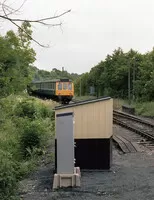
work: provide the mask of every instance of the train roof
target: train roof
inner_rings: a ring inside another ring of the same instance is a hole
[[[72,82],[72,80],[70,79],[64,78],[60,78],[62,79],[56,79],[46,80],[36,81],[32,81],[32,83],[43,83],[56,82]]]

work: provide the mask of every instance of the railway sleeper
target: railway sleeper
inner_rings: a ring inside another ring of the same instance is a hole
[[[114,135],[113,138],[118,145],[124,153],[134,153],[138,151],[137,149],[131,142],[124,138],[118,135]]]
[[[124,113],[117,111],[115,111],[114,109],[113,114],[116,118],[116,116],[122,117],[136,121],[142,124],[148,125],[149,126],[153,128],[154,128],[154,124],[153,124],[149,122],[139,118],[126,113]]]
[[[154,141],[154,136],[151,135],[147,133],[142,131],[130,126],[127,124],[119,120],[114,117],[113,118],[113,122],[121,126],[125,127],[125,128],[130,130],[134,132],[143,136],[144,137],[145,137],[150,140]]]

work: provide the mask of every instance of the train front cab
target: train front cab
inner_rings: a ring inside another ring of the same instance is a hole
[[[68,104],[72,99],[74,95],[74,84],[71,82],[56,82],[56,96],[58,96],[59,101],[60,101],[64,104]]]

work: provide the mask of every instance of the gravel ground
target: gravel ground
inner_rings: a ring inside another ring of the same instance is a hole
[[[150,200],[154,199],[154,152],[150,151],[145,151],[141,153],[134,153],[124,154],[117,149],[113,145],[113,165],[110,171],[82,172],[81,170],[81,187],[72,189],[61,189],[57,191],[52,191],[53,171],[54,167],[53,163],[45,163],[39,167],[37,171],[30,175],[28,179],[26,179],[21,182],[20,193],[21,198],[25,200],[55,200],[59,199],[72,200],[70,199],[77,200],[113,200],[117,199],[122,200]]]
[[[142,117],[140,116],[141,119],[151,122],[153,125],[154,123],[154,117]]]

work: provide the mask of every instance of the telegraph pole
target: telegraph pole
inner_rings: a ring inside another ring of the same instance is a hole
[[[129,62],[128,71],[128,96],[129,106],[131,104],[131,100],[130,87],[130,64]]]
[[[62,77],[64,77],[64,67],[62,67]]]
[[[81,77],[80,79],[80,98],[81,96]]]
[[[135,90],[134,86],[135,80],[135,62],[133,62],[133,102],[135,99]]]

